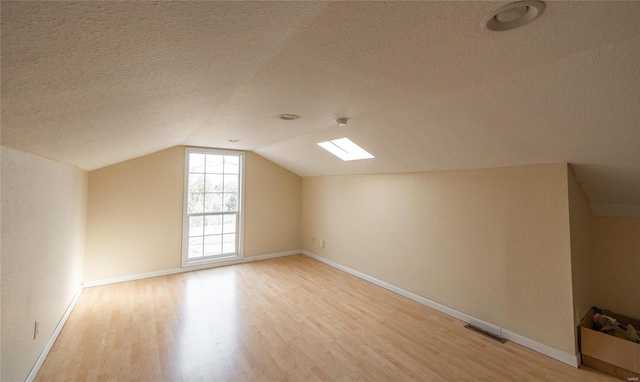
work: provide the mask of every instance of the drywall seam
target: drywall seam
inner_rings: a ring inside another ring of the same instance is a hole
[[[33,382],[51,349],[54,344],[77,302],[84,288],[83,282],[80,286],[56,327],[45,347],[38,358],[35,364],[31,370],[25,381],[29,382]]]
[[[483,329],[499,335],[513,342],[576,368],[579,366],[579,355],[574,355],[564,352],[502,328],[471,316],[426,298],[380,280],[322,257],[305,250],[302,250],[303,254],[338,269],[381,287],[403,296],[429,307],[455,318],[474,325]]]
[[[224,261],[197,266],[181,268],[176,268],[130,275],[93,281],[86,281],[83,286],[86,288],[124,282],[174,274],[219,267],[269,259],[300,254],[302,250],[293,250],[289,251],[276,253],[250,257],[240,258],[236,258]]]

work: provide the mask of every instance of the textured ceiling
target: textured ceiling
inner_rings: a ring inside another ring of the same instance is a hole
[[[547,2],[546,12],[534,24],[509,32],[487,32],[479,25],[484,16],[507,2],[1,2],[2,144],[91,170],[180,144],[253,150],[303,176],[317,175],[463,169],[557,162],[571,162],[596,214],[640,217],[640,2]],[[348,136],[376,156],[374,160],[343,162],[318,147],[316,142]],[[296,121],[280,121],[277,114],[294,113],[303,117]],[[348,127],[335,127],[334,117],[350,117]],[[243,140],[231,145],[228,138]]]

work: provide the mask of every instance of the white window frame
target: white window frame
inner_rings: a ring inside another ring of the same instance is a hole
[[[182,267],[186,267],[197,266],[243,258],[244,218],[245,154],[245,152],[241,151],[193,147],[185,147],[184,181],[183,190],[183,224],[182,247]],[[191,153],[204,154],[231,155],[239,157],[239,176],[238,205],[236,235],[236,253],[229,255],[224,255],[199,259],[188,259],[189,241],[189,215],[188,211],[189,181],[189,157]]]

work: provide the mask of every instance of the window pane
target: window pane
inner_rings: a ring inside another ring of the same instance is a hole
[[[235,239],[236,235],[234,234],[224,234],[223,236],[222,234],[223,240],[223,253],[234,253],[235,251]]]
[[[204,205],[204,194],[198,193],[190,193],[188,197],[188,204],[187,208],[189,214],[196,213],[201,213],[205,211],[203,211]]]
[[[204,221],[203,216],[193,216],[189,217],[189,235],[190,237],[195,236],[201,236],[203,235],[204,227]]]
[[[238,152],[209,149],[187,148],[187,160],[186,187],[185,210],[187,227],[184,233],[185,249],[184,264],[193,264],[203,260],[214,260],[228,256],[238,254],[238,242],[241,238],[239,229],[242,180],[241,175],[243,154]]]
[[[224,191],[227,192],[232,192],[237,193],[238,191],[238,176],[236,175],[226,175],[225,173],[224,178]]]
[[[223,172],[223,160],[224,156],[222,155],[217,155],[207,154],[206,157],[206,167],[207,173],[215,173],[222,174]]]
[[[211,256],[220,255],[222,252],[222,235],[214,235],[212,236],[204,236],[204,256]]]
[[[221,234],[223,226],[222,223],[222,215],[212,215],[206,217],[204,232],[205,235]]]
[[[205,154],[202,154],[190,153],[189,156],[189,172],[192,173],[204,173]]]
[[[196,193],[203,193],[205,192],[204,187],[204,175],[202,174],[189,174],[189,192]]]
[[[236,215],[234,214],[224,214],[226,215],[222,215],[224,219],[223,232],[226,234],[231,233],[235,233],[236,231]]]
[[[223,190],[223,175],[219,174],[207,174],[206,177],[206,192],[222,192]]]
[[[203,237],[194,237],[189,239],[188,258],[193,258],[202,257],[203,245]]]
[[[222,211],[222,194],[220,193],[206,193],[208,194],[204,194],[205,198],[205,212],[218,212]]]
[[[224,211],[237,211],[238,206],[237,195],[238,194],[232,193],[225,193],[224,196]]]
[[[239,157],[237,156],[224,156],[224,172],[227,174],[238,174],[239,172]]]

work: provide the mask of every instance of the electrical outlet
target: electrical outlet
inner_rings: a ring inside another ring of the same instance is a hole
[[[39,318],[35,320],[34,327],[34,340],[36,339],[39,333]]]
[[[321,248],[325,248],[325,241],[324,239],[320,241],[320,246]]]

